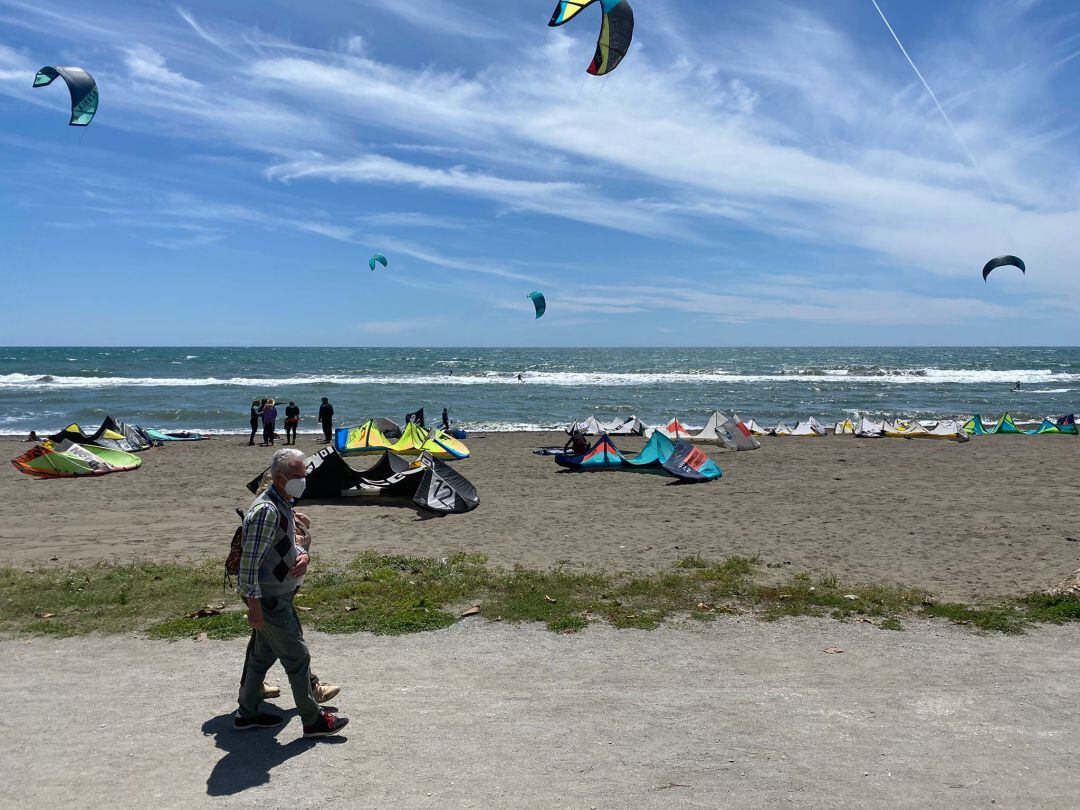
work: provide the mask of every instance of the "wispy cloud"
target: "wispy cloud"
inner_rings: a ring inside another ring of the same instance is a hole
[[[483,9],[478,9],[475,4],[461,5],[443,0],[411,0],[404,2],[397,0],[369,0],[369,4],[384,12],[397,17],[415,27],[437,32],[444,35],[472,39],[500,40],[508,38],[508,32],[498,27],[483,16]]]
[[[21,18],[20,28],[80,47],[92,34],[106,98],[98,126],[126,129],[241,163],[230,176],[244,176],[245,190],[158,196],[149,209],[188,224],[301,232],[352,244],[372,242],[438,269],[506,282],[551,283],[573,292],[572,270],[553,268],[539,280],[518,261],[530,244],[568,244],[569,263],[585,268],[599,254],[605,273],[626,278],[628,287],[604,295],[605,318],[664,310],[709,318],[914,326],[1013,317],[1010,308],[990,303],[996,290],[1024,290],[1029,300],[1066,287],[1080,258],[1080,189],[1074,119],[1047,100],[1074,62],[1076,44],[1043,6],[981,5],[931,42],[904,31],[906,43],[933,82],[950,122],[1001,190],[996,199],[965,160],[878,21],[871,43],[865,30],[877,20],[872,5],[858,4],[869,16],[858,25],[831,6],[804,8],[768,2],[733,10],[717,30],[714,11],[692,3],[652,4],[641,10],[634,53],[606,83],[583,77],[581,44],[564,31],[538,30],[507,47],[503,37],[522,23],[519,4],[372,0],[365,5],[380,23],[414,28],[422,47],[387,50],[366,27],[362,36],[341,25],[289,41],[206,11],[137,9],[106,26],[74,4],[61,12],[15,0],[0,0],[0,18]],[[0,34],[0,93],[26,102],[26,53],[8,33]],[[985,258],[1005,251],[1023,255],[1032,269],[1020,287],[1007,278],[993,288],[971,287]],[[803,273],[812,283],[795,298],[776,288],[729,284],[734,267]],[[658,243],[682,256],[695,289],[656,293]],[[470,242],[464,237],[477,219],[494,238]],[[439,42],[460,28],[468,29],[468,48]],[[911,290],[912,278],[930,279],[926,296]],[[296,197],[326,199],[315,210]]]

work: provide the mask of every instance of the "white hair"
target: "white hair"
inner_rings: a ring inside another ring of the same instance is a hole
[[[276,451],[272,458],[270,466],[270,472],[271,476],[276,476],[278,472],[282,471],[292,462],[296,460],[304,461],[306,456],[300,451],[293,448],[284,448]]]

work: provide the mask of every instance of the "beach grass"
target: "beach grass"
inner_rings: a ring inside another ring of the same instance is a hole
[[[798,574],[779,580],[765,571],[757,558],[731,557],[721,562],[688,556],[670,570],[649,574],[625,574],[562,565],[549,570],[491,568],[483,556],[463,554],[437,559],[365,552],[343,567],[313,567],[295,601],[305,626],[328,633],[368,632],[394,635],[443,629],[471,615],[498,622],[544,622],[553,632],[574,633],[597,621],[619,628],[649,630],[671,621],[709,622],[724,614],[746,614],[769,622],[802,615],[865,622],[889,630],[903,630],[905,621],[935,619],[969,626],[979,631],[1017,634],[1036,624],[1080,621],[1080,597],[1040,593],[982,604],[941,603],[924,591],[881,584],[847,585],[831,575]],[[222,639],[247,635],[248,629],[242,605],[230,587],[225,589],[220,561],[196,565],[147,563],[25,570],[0,568],[0,633],[33,635],[134,634],[169,639],[200,636]]]

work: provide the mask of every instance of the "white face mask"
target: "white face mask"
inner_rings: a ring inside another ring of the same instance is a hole
[[[304,494],[306,487],[306,477],[290,479],[284,486],[284,490],[289,497],[294,499],[298,499]]]

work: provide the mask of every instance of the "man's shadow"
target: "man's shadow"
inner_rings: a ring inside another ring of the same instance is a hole
[[[227,753],[215,765],[207,780],[207,794],[211,796],[233,795],[248,789],[269,783],[272,769],[320,744],[340,744],[347,740],[341,736],[325,738],[297,738],[284,745],[277,739],[278,733],[292,724],[287,721],[298,714],[294,708],[280,713],[286,722],[274,729],[234,730],[232,712],[208,720],[202,727],[203,734],[215,737],[215,745]]]

